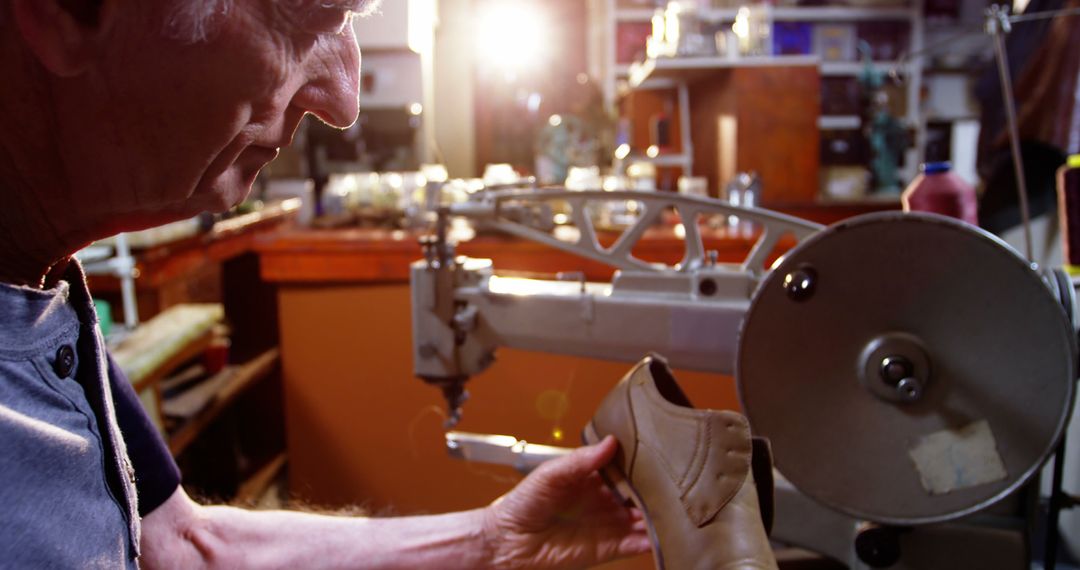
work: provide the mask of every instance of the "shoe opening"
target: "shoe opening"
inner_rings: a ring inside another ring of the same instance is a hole
[[[661,359],[655,357],[650,359],[649,366],[650,371],[659,392],[666,400],[676,405],[689,408],[694,408],[686,395],[678,385],[667,364]]]

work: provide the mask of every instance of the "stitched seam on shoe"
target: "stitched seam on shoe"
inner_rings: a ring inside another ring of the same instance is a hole
[[[719,505],[709,518],[714,517],[735,498],[742,486],[746,484],[747,477],[751,475],[751,467],[750,463],[752,450],[752,447],[739,453],[744,456],[739,462],[739,472],[743,474],[741,478],[733,478],[733,484],[728,485],[725,493],[721,495],[721,500]],[[724,450],[726,456],[727,451],[734,448],[729,447]]]
[[[626,476],[627,480],[632,482],[637,458],[639,451],[640,439],[636,412],[633,404],[632,393],[632,383],[626,382],[623,387],[623,389],[629,416],[629,421],[632,431],[633,448],[631,454],[627,459],[628,466]]]
[[[691,469],[681,470],[676,468],[669,461],[661,448],[650,444],[637,434],[638,430],[637,414],[634,413],[635,442],[641,447],[648,448],[658,460],[657,462],[663,469],[679,491],[680,499],[685,503],[685,495],[689,488],[683,485],[689,473],[693,471],[693,459],[698,456],[701,442],[699,426],[702,415],[708,415],[708,411],[689,408],[672,403],[661,395],[656,386],[655,379],[649,374],[648,379],[642,383],[641,387],[645,397],[655,403],[661,404],[664,413],[681,422],[688,422],[695,428],[695,432],[699,434],[694,451],[691,457]],[[631,411],[634,411],[631,394],[632,390],[628,389],[627,395]],[[704,461],[697,471],[697,477],[704,468]],[[655,419],[650,413],[650,423],[655,424]]]
[[[683,491],[683,495],[687,495],[697,482],[704,471],[711,446],[711,420],[704,422],[704,430],[697,430],[697,435],[696,442],[689,467],[680,481],[680,487]]]
[[[667,474],[670,480],[674,482],[677,481],[677,473],[673,467],[668,461],[664,455],[658,448],[638,438],[638,444],[642,447],[646,448],[651,451],[653,456],[657,458],[657,462],[664,470]]]
[[[677,484],[680,491],[680,496],[685,496],[704,470],[707,459],[707,451],[711,443],[711,431],[707,436],[704,445],[706,452],[699,465],[694,464],[693,459],[697,458],[703,445],[700,436],[700,430],[696,430],[699,436],[693,453],[690,468],[683,471],[677,470],[669,463],[665,463],[667,470],[673,481]],[[666,413],[671,413],[682,420],[689,420],[692,424],[700,425],[702,416],[707,416],[705,423],[707,431],[711,429],[712,415],[709,410],[704,410],[680,406],[669,401],[660,394],[655,385],[655,379],[648,383],[648,388],[643,390],[648,399],[663,404]],[[686,479],[694,472],[693,481],[686,486]],[[661,458],[665,457],[658,453]]]
[[[743,474],[742,479],[736,478],[728,483],[720,484],[716,489],[722,492],[718,494],[719,502],[715,507],[709,508],[708,513],[699,523],[695,517],[689,496],[689,489],[680,498],[688,515],[696,524],[707,524],[717,516],[734,498],[744,484],[750,468],[750,454],[748,451],[744,461],[740,461],[740,470]],[[710,419],[723,421],[722,414]],[[726,453],[731,448],[725,447],[722,451]],[[707,449],[712,449],[711,442]],[[707,424],[711,427],[712,421]]]
[[[690,473],[695,473],[692,480],[696,481],[704,469],[705,461],[696,466],[694,460],[698,458],[702,445],[700,434],[700,429],[694,429],[698,436],[695,443],[695,448],[691,456],[690,468],[683,470],[677,469],[666,459],[666,455],[654,446],[646,444],[661,461],[660,462],[670,478],[678,487],[680,495],[683,499],[693,484],[687,485],[686,481]],[[655,380],[650,378],[643,388],[644,396],[654,402],[662,404],[665,413],[673,416],[680,421],[688,421],[696,428],[700,425],[702,417],[710,415],[708,410],[700,410],[677,405],[664,398],[658,391],[655,384]],[[707,417],[705,423],[708,430],[711,418]],[[709,449],[707,441],[704,449]]]
[[[689,425],[695,434],[695,447],[690,456],[689,461],[684,463],[677,460],[681,458],[676,454],[675,463],[671,463],[672,460],[663,447],[658,448],[658,455],[664,459],[664,463],[670,479],[676,486],[681,497],[684,491],[684,483],[688,477],[688,473],[694,471],[694,459],[698,452],[698,446],[700,442],[700,437],[699,422],[697,418],[677,417],[672,419],[684,425]]]
[[[642,391],[647,399],[663,404],[664,413],[679,421],[689,423],[696,428],[704,411],[676,405],[664,398],[658,392],[655,386],[655,381],[650,380]],[[677,469],[667,460],[665,455],[660,448],[649,445],[648,447],[662,460],[662,464],[672,482],[676,484],[681,496],[686,491],[683,484],[687,477],[688,470]],[[697,454],[697,447],[693,455]]]
[[[642,449],[648,449],[653,457],[657,458],[656,462],[662,469],[668,478],[681,493],[681,488],[676,485],[683,477],[682,471],[677,469],[672,465],[661,447],[652,445],[641,436],[640,424],[637,420],[640,416],[633,407],[633,400],[631,396],[631,408],[634,412],[634,426],[637,434],[635,440],[638,446],[637,453]],[[656,424],[656,419],[650,411],[654,407],[648,405],[641,411],[641,415],[648,414],[648,423],[655,428]],[[641,391],[646,399],[650,398],[652,391],[644,387]],[[688,418],[673,416],[674,420],[682,422]],[[628,391],[628,396],[633,393],[632,389]],[[665,411],[665,416],[671,415]]]
[[[686,486],[681,491],[680,499],[687,514],[696,526],[714,517],[717,511],[704,504],[703,508],[708,512],[706,516],[700,518],[696,513],[697,500],[691,494],[705,470],[711,445],[712,425],[712,417],[705,420],[704,436],[699,429],[698,443],[704,441],[704,453],[701,452],[702,447],[696,447],[691,464],[691,468],[688,472],[693,471],[694,475]]]

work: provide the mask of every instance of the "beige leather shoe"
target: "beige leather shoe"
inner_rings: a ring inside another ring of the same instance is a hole
[[[707,569],[760,569],[777,567],[763,523],[751,462],[753,447],[748,423],[742,415],[731,411],[694,410],[662,358],[652,355],[639,362],[606,397],[583,433],[586,443],[595,443],[610,433],[621,443],[618,455],[601,474],[624,500],[630,499],[644,514],[649,528],[657,568],[664,570]]]

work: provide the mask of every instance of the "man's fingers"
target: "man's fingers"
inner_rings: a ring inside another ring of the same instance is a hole
[[[651,543],[647,533],[643,529],[623,538],[620,542],[618,550],[621,557],[636,555],[645,553],[651,551]]]
[[[568,484],[582,480],[611,461],[619,445],[613,436],[609,435],[595,445],[579,447],[567,455],[544,463],[540,468],[536,470],[536,474],[555,484]]]
[[[618,444],[614,436],[608,435],[595,445],[580,447],[570,454],[566,459],[574,459],[568,464],[567,475],[576,479],[583,478],[605,466],[611,461],[618,449]]]

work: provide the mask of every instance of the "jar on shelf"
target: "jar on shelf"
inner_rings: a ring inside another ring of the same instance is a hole
[[[977,226],[977,196],[973,187],[951,171],[951,162],[930,162],[922,165],[921,172],[902,193],[901,200],[905,212],[926,212],[935,213],[955,218]]]

